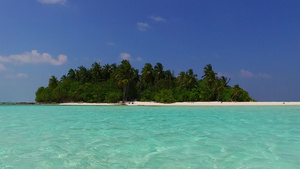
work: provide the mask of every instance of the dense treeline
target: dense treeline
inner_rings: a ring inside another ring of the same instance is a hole
[[[174,73],[169,70],[164,70],[162,64],[158,63],[153,67],[150,63],[146,63],[139,76],[139,70],[132,67],[128,60],[123,60],[120,65],[112,64],[107,64],[103,66],[95,62],[89,70],[83,66],[78,67],[78,69],[70,69],[67,75],[63,75],[59,81],[54,75],[49,80],[48,87],[40,87],[36,92],[36,102],[111,102],[140,100],[143,101],[155,101],[164,103],[190,101],[254,101],[245,90],[236,85],[232,87],[228,85],[230,79],[223,76],[219,78],[213,70],[210,64],[205,66],[203,72],[204,74],[199,81],[191,68],[185,72],[180,72],[179,76],[174,76]]]

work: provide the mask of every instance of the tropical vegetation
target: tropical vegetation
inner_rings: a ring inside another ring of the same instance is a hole
[[[213,101],[236,101],[240,102],[249,101],[255,101],[249,96],[248,92],[244,90],[237,84],[232,87],[228,85],[230,79],[223,76],[219,77],[210,64],[206,65],[203,70],[203,76],[199,80],[192,69],[180,72],[176,77],[171,70],[165,70],[162,64],[158,63],[153,67],[150,63],[146,63],[139,75],[139,70],[134,68],[128,60],[123,60],[120,65],[112,64],[106,64],[102,66],[98,63],[94,62],[89,70],[83,66],[78,67],[78,69],[70,69],[67,74],[62,76],[59,81],[56,76],[51,76],[47,87],[40,87],[36,92],[36,102],[93,102],[97,103],[104,102],[110,103],[132,101],[153,101],[165,103],[178,102]]]

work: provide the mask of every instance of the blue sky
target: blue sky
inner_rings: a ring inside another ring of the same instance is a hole
[[[203,67],[208,64],[212,64],[214,70],[220,75],[224,75],[231,78],[230,85],[238,84],[249,92],[250,96],[259,101],[300,101],[300,9],[300,1],[296,0],[283,1],[279,0],[171,0],[28,0],[1,0],[0,8],[0,101],[34,101],[37,88],[41,86],[47,86],[50,76],[54,75],[59,78],[71,68],[76,68],[82,65],[88,67],[94,62],[99,62],[103,65],[107,63],[120,63],[121,59],[129,59],[132,65],[140,70],[148,62],[154,65],[158,62],[162,63],[165,69],[174,70],[175,74],[192,68],[199,78],[203,75]]]

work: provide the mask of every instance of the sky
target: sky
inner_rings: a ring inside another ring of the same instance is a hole
[[[75,69],[82,65],[88,68],[95,62],[99,62],[103,65],[115,63],[120,64],[122,59],[128,59],[133,66],[141,71],[146,62],[154,65],[158,62],[162,63],[165,70],[170,69],[177,75],[182,71],[193,69],[200,79],[205,65],[211,64],[214,70],[220,76],[225,76],[231,79],[229,85],[239,84],[242,88],[249,92],[250,96],[258,101],[300,101],[300,0],[191,0],[49,0],[0,0],[0,102],[7,102],[34,101],[36,91],[39,87],[48,85],[49,78],[53,75],[59,79],[71,68]]]

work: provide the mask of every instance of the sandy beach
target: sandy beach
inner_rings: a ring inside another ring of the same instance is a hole
[[[168,103],[147,102],[134,101],[132,102],[126,102],[125,105],[132,106],[272,106],[279,105],[283,106],[288,105],[300,105],[300,102],[178,102],[172,103],[166,104]],[[99,106],[118,105],[123,105],[120,103],[62,103],[59,105],[87,105],[91,106],[92,105]]]

